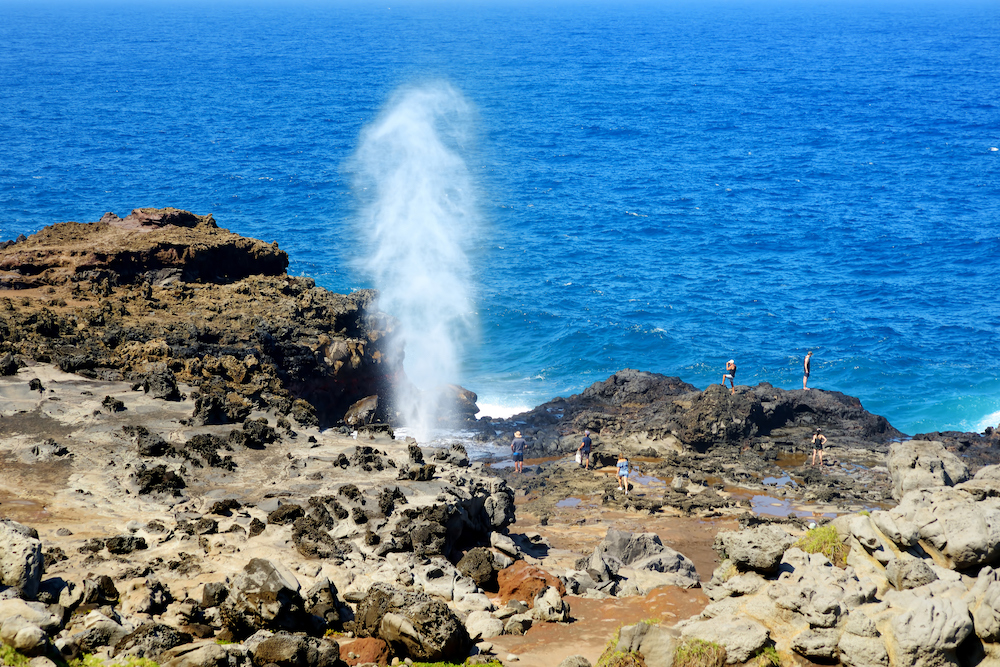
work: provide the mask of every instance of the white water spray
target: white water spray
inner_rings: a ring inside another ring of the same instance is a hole
[[[459,152],[471,139],[473,109],[460,93],[444,82],[399,90],[379,117],[363,130],[353,166],[363,210],[358,221],[360,236],[370,248],[365,265],[381,294],[380,308],[400,320],[405,347],[404,369],[410,381],[424,393],[397,386],[393,403],[418,440],[425,440],[438,419],[438,402],[430,390],[458,381],[464,346],[472,331],[471,269],[466,251],[479,223],[472,180]]]

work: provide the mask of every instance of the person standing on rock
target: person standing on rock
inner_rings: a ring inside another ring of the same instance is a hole
[[[520,431],[516,431],[512,442],[511,447],[515,469],[516,473],[523,473],[523,469],[524,451],[526,446],[526,442]]]
[[[722,385],[725,386],[728,378],[731,386],[731,394],[735,394],[735,376],[737,368],[735,361],[731,358],[726,365],[726,371],[723,377]]]
[[[810,350],[804,358],[803,366],[803,370],[804,374],[802,384],[803,382],[803,390],[810,390],[806,385],[810,374],[810,367],[811,357],[814,353]]]
[[[585,430],[580,446],[577,448],[584,466],[588,471],[590,468],[590,455],[592,443],[589,430]]]
[[[616,465],[618,470],[617,475],[620,490],[624,490],[626,496],[629,490],[629,462],[623,451],[620,455]]]
[[[827,439],[822,433],[820,428],[816,428],[815,432],[812,438],[812,444],[813,448],[812,457],[812,465],[816,465],[817,458],[821,466],[824,447]]]

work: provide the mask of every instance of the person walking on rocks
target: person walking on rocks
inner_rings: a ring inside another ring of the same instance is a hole
[[[812,457],[812,465],[816,465],[818,459],[820,465],[822,465],[822,459],[824,447],[827,439],[822,433],[820,428],[816,428],[815,432],[812,438],[812,444],[813,448]]]
[[[731,394],[735,394],[735,376],[737,368],[735,361],[731,358],[726,365],[726,371],[723,377],[722,385],[725,386],[728,378],[731,386]]]
[[[512,456],[514,463],[516,473],[523,473],[523,469],[524,451],[526,446],[526,442],[520,431],[516,431],[511,444]]]
[[[584,466],[588,471],[590,468],[590,455],[592,443],[589,430],[585,430],[581,443],[578,449],[579,454]]]
[[[806,385],[810,374],[810,368],[811,356],[813,355],[813,351],[809,351],[804,359],[803,366],[803,373],[804,373],[802,382],[803,384],[803,390],[810,390]]]
[[[619,456],[617,463],[617,476],[620,490],[624,490],[626,496],[629,490],[629,461],[623,452]]]

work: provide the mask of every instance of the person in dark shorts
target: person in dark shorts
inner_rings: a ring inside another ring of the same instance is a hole
[[[810,375],[810,367],[811,357],[814,353],[810,350],[804,358],[803,367],[803,390],[810,390],[807,386],[807,382]]]
[[[732,387],[731,394],[735,394],[735,384],[734,384],[737,367],[734,360],[730,359],[726,365],[726,371],[723,377],[722,385],[725,386],[728,379]]]
[[[512,440],[511,447],[515,469],[516,473],[523,473],[523,466],[524,454],[526,443],[520,431],[516,431]]]
[[[816,465],[818,459],[820,465],[822,465],[822,459],[824,448],[827,438],[822,433],[820,428],[816,428],[815,432],[812,438],[812,444],[813,448],[812,457],[812,465]]]
[[[580,453],[581,461],[588,471],[590,468],[590,455],[592,443],[589,430],[585,430],[580,446],[578,448],[578,452]]]

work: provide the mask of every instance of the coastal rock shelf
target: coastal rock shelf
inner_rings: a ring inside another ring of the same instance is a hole
[[[996,434],[929,434],[909,439],[848,395],[825,391],[785,391],[769,386],[698,389],[676,378],[631,369],[511,419],[474,419],[476,394],[457,386],[446,386],[452,418],[504,453],[515,429],[529,436],[525,473],[471,459],[462,443],[437,448],[394,436],[389,389],[405,382],[393,317],[377,310],[372,290],[338,296],[285,273],[288,258],[274,245],[233,235],[207,217],[173,209],[140,209],[123,219],[108,213],[99,223],[55,225],[0,250],[0,642],[41,667],[89,655],[108,664],[142,656],[167,667],[338,667],[406,659],[514,663],[530,667],[594,664],[613,627],[625,624],[610,647],[652,665],[672,664],[679,645],[701,639],[730,664],[754,664],[775,655],[785,664],[906,665],[983,665],[1000,663],[1000,513]],[[755,513],[747,493],[769,493],[797,510],[775,518]],[[823,465],[807,465],[811,433],[820,426],[830,439]],[[571,457],[585,428],[593,432],[592,470],[582,470]],[[617,489],[614,464],[620,451],[634,459],[630,494]]]

